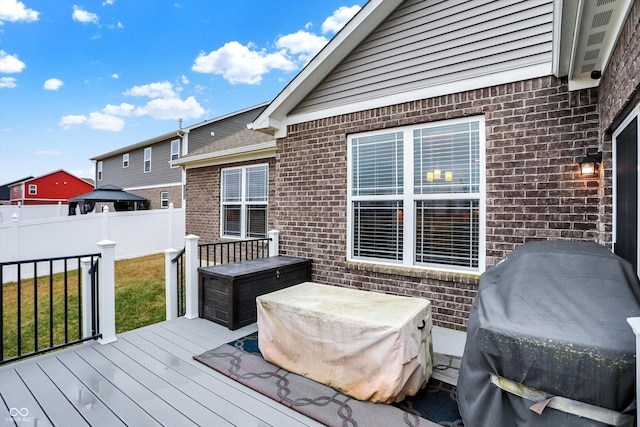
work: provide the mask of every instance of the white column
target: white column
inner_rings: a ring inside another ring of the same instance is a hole
[[[172,202],[170,202],[168,208],[168,221],[169,223],[167,229],[168,227],[168,247],[172,248],[173,246],[174,248],[174,240],[173,236],[174,230],[174,206]]]
[[[198,318],[198,287],[199,283],[198,268],[198,245],[199,237],[195,235],[189,235],[185,237],[185,292],[186,304],[185,317],[189,319]]]
[[[116,341],[115,322],[115,249],[116,243],[108,240],[104,240],[97,243],[100,248],[101,254],[99,273],[99,299],[98,303],[99,317],[99,327],[102,338],[98,340],[101,344],[105,344]]]
[[[271,257],[280,255],[279,254],[279,235],[281,233],[277,230],[272,230],[268,232],[268,237],[270,238],[269,245],[269,256]]]
[[[90,270],[92,266],[91,263],[91,258],[81,258],[82,284],[82,313],[83,339],[92,335],[92,316],[91,291],[91,277]]]
[[[640,356],[640,317],[636,317],[632,318],[627,318],[627,321],[631,327],[636,337],[636,399],[640,398],[640,368],[638,360],[638,356]],[[636,426],[640,427],[640,417],[636,417]]]
[[[178,295],[177,272],[177,264],[172,262],[173,258],[178,254],[178,250],[171,248],[164,251],[165,255],[165,274],[166,308],[166,320],[171,320],[177,317],[178,303]]]
[[[106,240],[109,238],[109,209],[108,205],[103,206],[102,215],[102,238]]]

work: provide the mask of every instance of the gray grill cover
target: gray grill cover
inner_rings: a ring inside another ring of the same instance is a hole
[[[547,241],[526,243],[481,276],[478,293],[474,301],[468,323],[466,347],[460,371],[458,394],[460,412],[466,426],[598,426],[602,424],[548,408],[540,416],[529,409],[534,402],[507,393],[489,382],[490,372],[550,394],[565,397],[621,412],[633,413],[635,406],[635,336],[625,318],[640,316],[640,285],[631,265],[600,245],[586,242]]]

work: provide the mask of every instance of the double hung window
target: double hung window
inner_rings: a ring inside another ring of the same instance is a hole
[[[147,173],[151,171],[151,162],[152,148],[147,146],[144,150],[144,173]]]
[[[348,259],[387,263],[412,267],[419,266],[459,271],[479,271],[483,269],[484,257],[484,156],[484,122],[479,118],[412,126],[349,136],[349,210]]]
[[[268,177],[268,164],[224,169],[222,173],[221,205],[221,233],[223,237],[254,238],[264,238],[267,234]]]

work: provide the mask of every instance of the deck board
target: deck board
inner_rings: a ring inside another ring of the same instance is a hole
[[[255,324],[233,331],[207,320],[179,318],[168,322],[163,322],[118,335],[117,341],[103,345],[91,342],[0,367],[0,425],[28,426],[69,425],[113,426],[123,425],[140,426],[165,425],[257,426],[302,426],[321,427],[319,423],[287,407],[282,405],[194,360],[193,356],[255,331]],[[27,419],[11,419],[10,408],[26,408],[29,412]]]

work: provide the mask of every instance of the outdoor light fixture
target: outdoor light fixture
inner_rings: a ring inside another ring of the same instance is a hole
[[[602,163],[602,152],[598,151],[600,152],[594,153],[587,153],[585,157],[581,159],[579,163],[580,167],[580,176],[586,176],[595,175],[597,170],[597,164]]]

